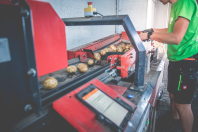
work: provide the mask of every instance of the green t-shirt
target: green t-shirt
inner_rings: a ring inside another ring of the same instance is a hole
[[[187,30],[184,37],[179,45],[168,44],[167,56],[170,61],[179,61],[192,56],[198,53],[198,11],[197,4],[195,0],[179,0],[173,4],[171,8],[170,19],[169,17],[168,33],[172,33],[174,28],[175,23],[178,18],[178,17],[182,17],[188,19],[190,22]]]

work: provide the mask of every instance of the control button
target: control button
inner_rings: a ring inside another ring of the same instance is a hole
[[[129,99],[133,98],[133,95],[128,95],[128,98],[131,98]]]

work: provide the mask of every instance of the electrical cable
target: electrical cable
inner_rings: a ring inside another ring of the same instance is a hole
[[[93,12],[94,15],[98,15],[97,14],[103,17],[103,15],[101,13],[97,12]]]

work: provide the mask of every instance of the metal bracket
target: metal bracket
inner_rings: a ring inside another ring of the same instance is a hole
[[[86,57],[93,58],[95,57],[89,52],[80,51],[75,53],[75,58],[79,57],[80,61],[83,62],[88,58]]]
[[[117,66],[117,63],[120,59],[121,55],[110,55],[112,56],[108,56],[107,61],[107,63],[111,62],[110,67],[111,69]]]

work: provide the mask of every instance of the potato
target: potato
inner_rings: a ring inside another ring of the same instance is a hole
[[[106,49],[105,47],[104,51],[107,52],[109,52],[107,47]]]
[[[130,50],[134,48],[132,47],[134,46],[130,47]]]
[[[114,46],[116,47],[116,52],[119,46]]]
[[[43,86],[47,89],[53,89],[57,87],[58,83],[58,81],[53,77],[48,77],[50,78],[46,78],[43,83]]]
[[[110,45],[110,48],[114,51],[112,52],[116,52],[116,47],[114,45]]]
[[[131,49],[129,48],[131,47],[129,43],[127,46],[126,44],[126,49]]]
[[[101,56],[104,56],[106,54],[105,50],[101,50],[100,52]]]
[[[117,49],[117,52],[123,52],[123,49],[120,45]]]
[[[122,50],[126,49],[126,45],[123,43],[118,46],[120,46],[124,49]]]
[[[124,52],[130,51],[129,50],[129,49],[125,49]]]
[[[118,46],[127,46],[123,43]]]
[[[89,59],[88,61],[88,65],[93,65],[94,64],[94,60],[93,59]]]
[[[101,59],[101,55],[98,53],[94,53],[94,58],[98,61],[102,60]]]
[[[108,52],[114,52],[113,49],[109,48],[108,47]]]
[[[126,50],[126,46],[121,45],[118,47],[122,47],[124,51],[125,48]]]
[[[73,73],[77,71],[77,70],[76,66],[72,65],[68,67],[66,68],[68,69],[66,69],[68,73]]]
[[[80,72],[87,72],[88,68],[86,64],[81,63],[79,64],[78,64],[77,68],[78,68]]]

